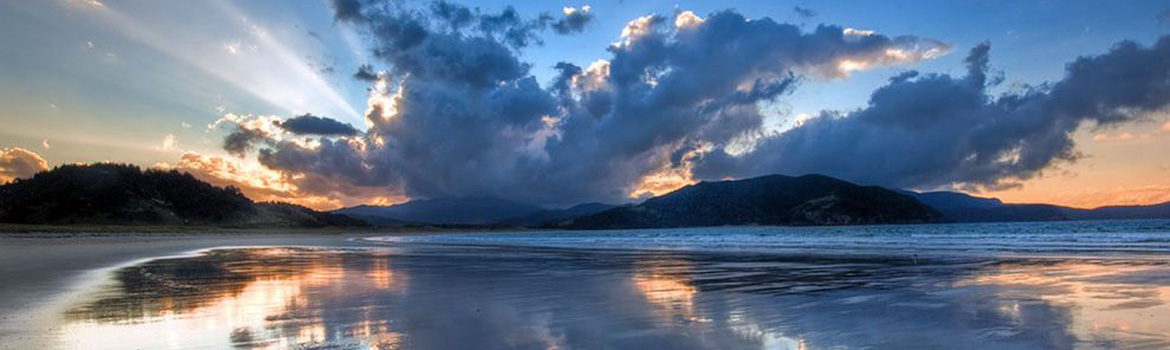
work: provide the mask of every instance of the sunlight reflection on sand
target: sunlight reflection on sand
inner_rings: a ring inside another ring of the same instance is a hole
[[[283,349],[288,348],[370,349],[559,349],[600,348],[746,349],[850,349],[854,348],[951,349],[1115,348],[1156,349],[1170,347],[1170,269],[1160,260],[1029,258],[959,258],[927,260],[887,257],[842,257],[553,250],[509,248],[426,247],[408,250],[297,248],[221,249],[199,255],[155,260],[117,270],[109,284],[95,290],[69,310],[60,331],[61,349],[191,348]]]
[[[1170,281],[1164,265],[1138,262],[1125,262],[1067,260],[1056,262],[1038,262],[1001,265],[966,280],[957,282],[958,286],[994,286],[1001,303],[1000,312],[1019,321],[1020,317],[1020,304],[1042,302],[1068,310],[1071,321],[1067,328],[1082,342],[1080,348],[1092,348],[1120,343],[1149,348],[1170,348],[1170,304],[1170,286],[1164,285]]]
[[[407,282],[390,271],[389,255],[372,254],[372,268],[367,271],[346,268],[339,256],[323,253],[292,263],[268,264],[273,259],[304,257],[305,251],[280,248],[237,250],[244,255],[228,262],[217,274],[242,274],[247,280],[241,285],[226,283],[207,286],[173,285],[164,277],[157,281],[175,289],[169,293],[146,292],[123,299],[100,299],[108,295],[98,295],[99,301],[71,311],[70,316],[78,322],[69,323],[63,333],[63,347],[88,349],[139,347],[195,348],[199,347],[220,348],[283,349],[310,344],[324,345],[329,337],[326,332],[341,332],[352,344],[329,344],[339,346],[359,344],[362,348],[385,349],[396,348],[402,333],[392,332],[386,320],[374,318],[374,310],[348,310],[359,318],[350,324],[327,327],[317,304],[324,298],[338,298],[350,293],[363,293],[370,289],[399,292]],[[158,272],[148,271],[143,276],[152,276]]]

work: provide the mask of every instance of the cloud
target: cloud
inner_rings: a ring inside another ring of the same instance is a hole
[[[1096,208],[1103,204],[1112,205],[1152,205],[1170,202],[1170,187],[1160,186],[1147,186],[1143,187],[1123,187],[1102,189],[1098,188],[1086,188],[1060,192],[1048,193],[1041,197],[1028,199],[1031,202],[1049,203],[1082,208]]]
[[[1148,134],[1134,134],[1130,132],[1124,132],[1114,135],[1103,133],[1095,134],[1093,138],[1094,141],[1128,141],[1133,140],[1137,138],[1144,137],[1148,137]]]
[[[229,113],[224,115],[213,123],[208,125],[208,129],[225,128],[229,130],[229,134],[224,139],[222,148],[230,154],[242,157],[248,152],[254,149],[259,143],[270,142],[278,142],[282,140],[286,130],[280,127],[282,120],[275,116],[241,116]]]
[[[682,11],[676,16],[675,21],[675,26],[679,29],[687,29],[695,27],[703,23],[703,19],[691,11]]]
[[[52,148],[50,143],[48,139],[42,139],[41,145],[43,149],[48,150],[49,150]]]
[[[85,6],[96,9],[103,9],[107,7],[103,2],[96,0],[69,0],[68,3],[80,6]]]
[[[1114,141],[1123,141],[1146,140],[1161,137],[1169,133],[1170,133],[1170,122],[1166,122],[1161,124],[1156,124],[1154,130],[1146,131],[1125,131],[1114,134],[1106,132],[1094,133],[1092,140],[1095,141],[1103,141],[1107,142]]]
[[[972,49],[966,60],[968,67],[965,77],[910,72],[897,76],[872,94],[868,107],[848,112],[826,111],[796,128],[762,139],[751,151],[736,156],[721,150],[703,155],[694,172],[701,178],[740,177],[771,173],[822,173],[864,183],[903,188],[928,188],[948,187],[994,189],[1016,186],[1059,162],[1073,162],[1079,157],[1071,134],[1084,124],[1106,127],[1137,120],[1170,105],[1170,37],[1164,37],[1148,48],[1126,40],[1117,44],[1107,54],[1081,57],[1066,66],[1065,76],[1060,81],[997,96],[990,95],[986,88],[998,81],[987,76],[990,45],[984,44]]]
[[[4,184],[19,178],[28,178],[39,172],[48,170],[48,163],[40,156],[36,153],[22,148],[14,147],[0,149],[0,184]]]
[[[405,202],[407,198],[392,189],[380,188],[366,188],[344,184],[336,184],[331,191],[306,192],[287,175],[267,168],[254,161],[248,161],[201,154],[193,152],[186,152],[180,158],[178,162],[174,165],[164,163],[156,164],[157,168],[172,169],[188,172],[200,179],[219,186],[233,186],[238,188],[253,201],[273,201],[293,203],[317,209],[326,209],[363,204],[372,204],[387,205]]]
[[[241,49],[242,43],[237,40],[235,41],[229,41],[223,43],[223,47],[227,53],[233,55],[237,55]]]
[[[177,150],[178,144],[176,137],[172,134],[168,134],[164,136],[159,149],[163,151],[172,151]]]
[[[279,122],[279,126],[283,129],[291,133],[299,135],[349,136],[360,134],[360,131],[348,124],[343,123],[333,119],[315,116],[310,114],[304,114]]]
[[[361,13],[362,9],[362,4],[357,0],[330,0],[330,4],[334,10],[334,17],[336,22],[355,21],[365,20]]]
[[[545,16],[527,20],[508,7],[500,12],[486,12],[439,1],[426,10],[405,10],[394,3],[362,9],[362,20],[351,23],[374,43],[375,56],[391,69],[378,79],[370,93],[366,132],[349,136],[316,138],[313,143],[268,130],[254,118],[233,117],[224,149],[239,155],[256,148],[257,162],[284,175],[304,193],[321,194],[340,191],[339,186],[394,189],[409,197],[493,196],[532,203],[560,205],[591,201],[620,202],[633,196],[689,180],[689,167],[701,154],[756,138],[761,133],[764,117],[759,106],[787,95],[805,79],[843,79],[853,70],[910,64],[949,52],[948,44],[915,36],[847,35],[842,27],[820,26],[811,32],[766,18],[749,19],[734,11],[715,12],[705,18],[683,11],[673,20],[654,14],[629,23],[617,43],[608,48],[610,56],[583,67],[567,62],[556,65],[560,75],[545,88],[530,74],[530,64],[519,60],[519,50],[540,39],[533,37]]]
[[[358,71],[354,73],[353,77],[358,80],[363,81],[370,82],[374,82],[378,80],[378,74],[370,64],[364,64],[358,67]]]
[[[582,32],[585,28],[593,19],[590,5],[585,5],[580,8],[566,7],[563,10],[564,16],[551,24],[552,28],[559,34],[569,34]]]
[[[231,133],[224,139],[223,146],[224,150],[231,154],[242,157],[249,151],[253,149],[253,145],[254,143],[266,140],[264,135],[255,130],[240,129]]]
[[[795,6],[792,11],[800,17],[804,18],[808,18],[815,17],[818,13],[810,9],[799,6]]]
[[[1161,12],[1156,18],[1159,23],[1164,25],[1166,24],[1170,24],[1170,9],[1166,9]]]

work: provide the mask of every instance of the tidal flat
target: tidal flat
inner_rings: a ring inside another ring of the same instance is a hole
[[[91,243],[88,252],[125,249],[162,255],[132,259],[64,277],[60,286],[44,286],[45,301],[15,311],[33,316],[5,317],[5,344],[11,348],[88,349],[993,349],[1162,349],[1170,347],[1170,239],[1165,222],[1083,224],[933,225],[840,228],[790,228],[774,227],[588,232],[532,232],[428,235],[403,237],[302,236],[209,240],[176,255],[185,243]],[[949,237],[948,249],[928,243],[941,235]]]

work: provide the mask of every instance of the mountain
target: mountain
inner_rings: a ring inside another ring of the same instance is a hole
[[[375,206],[365,205],[338,209],[331,212],[358,218],[362,218],[376,224],[411,223],[445,225],[488,225],[495,224],[503,220],[527,216],[545,210],[539,207],[491,197],[462,197],[425,200],[414,200],[406,203],[390,206]]]
[[[1109,206],[1092,209],[1085,209],[1046,204],[1006,204],[998,199],[978,197],[954,192],[935,192],[919,193],[903,191],[915,198],[941,212],[948,221],[963,222],[1002,222],[1025,221],[1098,220],[1125,219],[1157,219],[1170,218],[1170,203],[1141,206]]]
[[[735,225],[841,225],[931,222],[939,220],[942,214],[907,195],[879,187],[857,185],[823,175],[808,175],[797,177],[773,175],[741,180],[698,183],[646,201],[639,205],[616,208],[576,219],[564,226],[571,228],[644,228]]]
[[[0,222],[6,223],[63,225],[72,224],[149,225],[217,225],[295,227],[340,226],[362,226],[366,223],[347,217],[319,212],[297,205],[274,203],[254,203],[232,187],[216,187],[179,171],[146,170],[130,165],[100,163],[89,165],[66,165],[0,186]]]
[[[1170,202],[1160,204],[1140,206],[1142,205],[1124,206],[1109,206],[1101,207],[1084,212],[1077,216],[1082,219],[1100,219],[1104,220],[1119,219],[1163,219],[1170,218]]]
[[[507,219],[498,222],[499,225],[510,226],[538,227],[547,226],[555,226],[569,220],[584,216],[595,214],[618,207],[617,206],[603,203],[584,203],[569,208],[556,210],[543,210],[529,215]]]
[[[941,211],[945,209],[982,209],[1000,207],[1004,205],[1002,201],[996,198],[992,198],[978,197],[962,193],[941,191],[920,193],[909,191],[900,191],[913,197],[925,204]]]

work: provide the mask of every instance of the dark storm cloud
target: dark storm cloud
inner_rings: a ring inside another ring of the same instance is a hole
[[[581,8],[567,8],[564,17],[556,21],[551,24],[552,28],[559,34],[569,34],[582,32],[585,28],[594,18],[590,6],[584,6]]]
[[[818,14],[816,12],[810,9],[804,7],[798,6],[794,6],[793,10],[798,16],[804,18],[809,18],[814,17]]]
[[[255,144],[267,140],[267,136],[262,131],[243,128],[236,128],[227,135],[223,142],[223,149],[229,153],[236,156],[243,157],[248,152],[255,149]]]
[[[358,69],[353,76],[354,78],[361,81],[372,82],[376,81],[378,78],[378,74],[371,65],[367,64],[362,64]]]
[[[695,170],[699,177],[746,176],[769,173],[824,173],[866,183],[905,188],[926,188],[956,186],[998,188],[1018,185],[1019,180],[1031,178],[1059,161],[1073,161],[1078,157],[1071,134],[1085,122],[1105,127],[1141,118],[1170,105],[1170,37],[1164,37],[1148,48],[1128,41],[1116,44],[1109,53],[1098,56],[1082,57],[1067,65],[1065,77],[1058,82],[992,97],[986,88],[997,81],[988,78],[989,45],[976,46],[967,57],[968,72],[963,78],[940,74],[905,74],[891,79],[889,84],[873,92],[868,107],[847,113],[826,112],[794,129],[762,140],[752,151],[736,157],[720,151],[705,155]]]
[[[410,197],[493,196],[539,204],[570,204],[586,201],[622,202],[644,176],[668,169],[684,168],[702,151],[721,148],[760,132],[764,118],[758,105],[789,93],[803,78],[830,79],[848,76],[844,61],[865,67],[910,63],[943,54],[950,48],[945,44],[925,38],[851,33],[834,26],[822,26],[811,32],[766,18],[750,20],[733,11],[717,12],[704,19],[686,11],[674,19],[654,15],[631,22],[618,42],[609,48],[611,58],[584,65],[558,63],[559,76],[545,89],[530,73],[530,65],[519,60],[519,49],[538,41],[536,34],[550,17],[523,18],[511,8],[488,12],[439,1],[424,9],[403,8],[395,3],[364,7],[361,21],[350,23],[370,38],[376,55],[390,69],[384,78],[390,85],[370,107],[368,132],[339,139],[321,139],[317,147],[275,138],[244,145],[260,145],[259,161],[267,167],[299,176],[297,186],[307,193],[329,193],[331,184],[400,188]]]
[[[461,29],[470,25],[477,19],[475,13],[469,8],[465,6],[445,1],[437,1],[431,4],[431,12],[438,18],[446,22],[451,29],[456,30]]]
[[[362,13],[362,4],[357,0],[330,0],[330,4],[334,10],[334,19],[339,22],[348,21],[359,21],[364,20]]]
[[[309,114],[304,115],[298,116],[283,121],[278,124],[279,127],[291,133],[299,135],[345,136],[359,135],[360,131],[350,125],[330,118],[320,117]]]
[[[562,95],[571,92],[572,86],[571,86],[573,77],[582,73],[582,68],[573,64],[566,62],[558,62],[553,68],[557,70],[558,74],[551,85],[551,90],[556,93]]]

